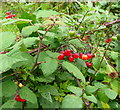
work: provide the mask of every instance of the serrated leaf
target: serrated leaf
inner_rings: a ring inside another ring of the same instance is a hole
[[[99,82],[95,82],[97,83],[94,83],[95,87],[99,88],[103,88],[107,87],[107,86]]]
[[[97,103],[97,100],[95,96],[94,95],[88,96],[85,94],[83,96],[84,98],[89,100],[90,101],[94,103]]]
[[[82,99],[78,96],[70,95],[69,94],[65,96],[62,102],[62,108],[82,108],[83,103]]]
[[[82,89],[78,87],[72,86],[68,86],[67,89],[70,90],[70,91],[78,96],[81,96],[82,94]]]
[[[10,44],[13,44],[15,42],[16,36],[14,33],[10,32],[0,32],[0,51],[4,51],[6,49],[12,45]]]
[[[57,60],[53,59],[49,58],[51,57],[46,57],[45,60],[46,63],[43,63],[40,65],[43,72],[44,76],[48,76],[52,74],[57,68],[58,67],[58,63]],[[47,67],[47,68],[46,69],[46,67]]]
[[[15,95],[17,89],[17,85],[12,81],[6,81],[2,83],[2,95],[6,97],[9,97]],[[9,91],[11,92],[8,92]]]
[[[118,93],[118,90],[120,83],[118,80],[115,80],[111,81],[110,85],[113,90]]]
[[[73,64],[66,61],[65,60],[62,64],[63,68],[64,67],[71,73],[76,77],[79,79],[81,79],[83,83],[87,82],[85,80],[85,78],[79,69],[74,65]]]
[[[25,86],[21,88],[19,93],[20,93],[21,98],[24,99],[25,99],[30,102],[34,104],[37,103],[37,98],[33,91],[32,91],[27,87]]]
[[[39,10],[36,14],[37,18],[42,17],[49,17],[53,15],[58,15],[59,13],[55,11],[51,10]]]
[[[111,99],[112,100],[116,98],[117,97],[117,93],[111,89],[107,88],[105,88],[104,91],[107,97]]]
[[[37,26],[27,26],[23,28],[21,34],[25,37],[29,36],[30,35],[34,32],[36,32],[39,28],[39,26],[35,25]]]

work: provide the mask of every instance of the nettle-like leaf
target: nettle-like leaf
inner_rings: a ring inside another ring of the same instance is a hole
[[[78,87],[72,86],[68,86],[67,89],[70,90],[70,91],[78,96],[81,96],[82,94],[82,89]]]
[[[33,26],[27,26],[23,28],[21,34],[25,37],[29,36],[30,35],[34,32],[36,32],[39,28],[39,26],[37,25]]]
[[[34,92],[29,89],[29,88],[25,86],[21,88],[19,93],[20,93],[21,98],[24,99],[25,99],[30,102],[34,104],[38,103],[37,102],[37,98]]]
[[[110,98],[112,100],[116,98],[117,97],[117,93],[111,89],[107,88],[106,89],[105,87],[104,92],[108,98]]]
[[[12,81],[8,80],[10,81],[6,81],[2,83],[2,95],[6,97],[9,97],[15,95],[17,89],[17,85]]]
[[[90,94],[95,92],[98,88],[97,87],[88,85],[85,89],[85,92]]]
[[[116,92],[118,93],[119,92],[118,88],[119,89],[120,82],[117,80],[113,80],[110,84],[111,88]]]
[[[54,53],[50,51],[46,51],[46,54],[51,57],[53,58],[57,58],[59,55],[59,53],[54,52]]]
[[[78,96],[70,95],[69,94],[65,96],[62,102],[62,108],[82,108],[83,104],[83,103],[82,99]]]
[[[73,64],[66,61],[65,60],[62,64],[63,67],[65,68],[76,77],[79,79],[81,79],[84,84],[86,82],[85,79],[85,78],[79,69],[74,65]]]
[[[58,64],[57,60],[53,59],[49,57],[46,57],[45,60],[46,63],[43,63],[40,65],[43,72],[44,76],[48,76],[52,74],[54,71],[55,73],[56,68],[57,70]]]
[[[10,32],[0,32],[0,51],[3,51],[9,47],[15,42],[16,36],[14,33]]]
[[[52,10],[39,10],[39,11],[35,13],[37,17],[37,18],[44,17],[49,17],[54,15],[58,15],[61,14],[57,12]]]

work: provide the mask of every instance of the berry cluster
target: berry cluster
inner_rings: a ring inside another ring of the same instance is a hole
[[[11,12],[6,12],[6,15],[7,13],[6,19],[14,17],[16,17],[16,14],[11,14]]]
[[[65,56],[69,58],[67,59],[71,62],[75,61],[73,60],[79,58],[83,60],[88,60],[92,58],[93,56],[93,55],[89,53],[83,54],[82,52],[80,53],[72,53],[72,50],[67,50],[63,51],[60,51],[60,55],[58,57],[59,60],[63,60],[65,57]],[[91,67],[92,65],[92,63],[86,62],[87,67]]]
[[[112,41],[111,37],[110,39],[109,37],[106,41],[106,43],[108,43]]]
[[[18,94],[15,98],[16,101],[22,102],[26,102],[26,100],[25,99],[21,99],[21,98]]]

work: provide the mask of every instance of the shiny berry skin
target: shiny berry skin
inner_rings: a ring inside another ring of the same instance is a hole
[[[72,50],[65,50],[65,51],[64,55],[67,56],[71,56],[72,55],[71,51],[72,53]]]
[[[86,66],[89,67],[90,67],[94,64],[87,62],[86,62]]]
[[[82,57],[83,53],[81,52],[80,51],[79,58],[82,59]]]
[[[5,19],[11,18],[9,15],[5,17],[7,18]]]
[[[64,54],[60,54],[58,57],[59,60],[63,60],[64,58]]]
[[[20,99],[20,102],[26,102],[26,100],[24,99]]]
[[[115,41],[117,40],[117,37],[116,36],[112,36],[112,40]]]
[[[72,56],[71,56],[67,59],[71,62],[75,61],[74,60],[74,57]]]
[[[91,59],[93,55],[89,53],[85,54],[88,56],[88,59]]]
[[[10,15],[12,13],[10,12],[6,12],[7,15]]]
[[[20,101],[21,99],[19,95],[18,94],[15,98],[16,101]]]
[[[82,41],[86,41],[86,38],[84,37],[83,36]]]
[[[86,55],[82,55],[82,59],[85,60],[89,59],[88,58],[88,56]]]
[[[79,58],[79,54],[78,53],[74,53],[73,56],[75,58]]]
[[[16,17],[16,14],[13,14],[12,17]]]
[[[112,41],[111,37],[110,39],[109,37],[106,41],[106,43],[108,43]]]

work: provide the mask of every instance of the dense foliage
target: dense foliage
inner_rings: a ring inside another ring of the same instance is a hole
[[[120,22],[118,10],[119,6],[119,2],[117,3],[89,2],[82,2],[84,3],[78,2],[62,2],[54,3],[56,2],[40,3],[3,3],[3,9],[1,15],[2,20],[0,21],[2,28],[0,32],[0,83],[2,86],[0,88],[2,91],[0,94],[1,103],[1,108],[22,108],[22,110],[25,108],[86,108],[90,109],[94,108],[116,108],[120,107],[119,103],[120,101],[120,93],[118,89],[119,84],[120,72],[120,66],[118,63],[120,60],[120,50],[119,46],[120,42],[119,23]],[[114,8],[114,5],[118,6],[118,8]]]

